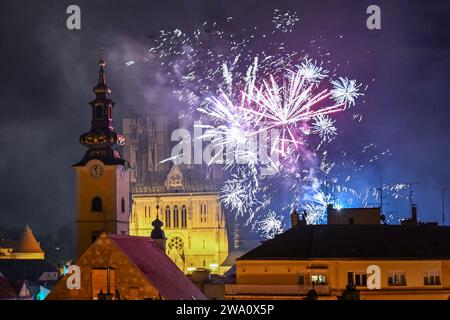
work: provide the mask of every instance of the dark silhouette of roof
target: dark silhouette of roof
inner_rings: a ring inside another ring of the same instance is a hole
[[[45,260],[17,259],[0,259],[0,272],[8,279],[12,282],[22,280],[34,281],[38,281],[39,277],[45,272],[59,272],[57,268],[53,266]]]
[[[144,274],[152,285],[158,290],[162,297],[168,300],[205,300],[206,298],[202,292],[194,285],[170,259],[165,253],[151,238],[130,236],[114,235],[107,235]]]
[[[0,300],[10,300],[15,299],[17,298],[17,294],[16,291],[11,283],[6,278],[1,275],[0,276]]]
[[[420,225],[416,226],[382,225],[309,225],[296,228],[292,228],[243,255],[237,260],[283,260],[330,259],[349,258],[386,259],[393,258],[397,259],[440,258],[450,259],[450,227]]]

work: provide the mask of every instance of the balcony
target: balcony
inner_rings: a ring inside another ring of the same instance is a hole
[[[226,284],[225,288],[226,294],[230,296],[237,295],[259,295],[282,296],[305,296],[309,291],[313,289],[313,285],[305,284],[307,285],[290,285],[268,284]],[[328,285],[314,285],[314,288],[320,297],[320,295],[329,295],[330,291]]]

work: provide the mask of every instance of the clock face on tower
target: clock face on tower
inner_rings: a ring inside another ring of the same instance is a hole
[[[98,164],[94,164],[89,168],[89,172],[92,178],[97,179],[101,178],[102,177],[104,173],[104,169],[102,165]]]

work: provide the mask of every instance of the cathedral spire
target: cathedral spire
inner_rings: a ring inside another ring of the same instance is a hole
[[[98,84],[94,87],[95,99],[90,102],[92,109],[91,130],[80,136],[80,143],[89,149],[86,153],[82,161],[75,165],[85,165],[89,160],[98,159],[102,161],[106,164],[124,164],[126,161],[120,158],[119,154],[116,150],[118,146],[123,145],[124,141],[123,136],[115,132],[113,120],[113,109],[115,102],[108,97],[111,92],[110,88],[106,85],[105,76],[105,70],[106,64],[104,58],[104,51],[102,47],[100,51],[99,63],[99,73]]]

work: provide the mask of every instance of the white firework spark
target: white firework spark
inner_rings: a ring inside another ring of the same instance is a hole
[[[274,15],[272,21],[274,23],[275,29],[278,29],[285,33],[292,32],[293,28],[298,21],[300,20],[296,12],[289,12],[291,11],[281,12],[280,10],[276,9],[274,11]]]
[[[355,106],[355,99],[364,94],[358,92],[361,85],[356,83],[356,80],[350,80],[344,77],[339,77],[339,80],[332,80],[331,83],[334,87],[331,91],[332,96],[338,104],[346,106]]]
[[[337,130],[335,126],[334,125],[335,120],[326,115],[317,115],[314,119],[314,121],[312,125],[312,131],[310,131],[314,134],[318,134],[324,141],[329,141],[332,137],[333,136],[337,135]]]
[[[221,190],[221,194],[219,198],[224,204],[227,207],[235,210],[237,214],[243,216],[248,214],[248,220],[253,219],[254,212],[253,207],[259,204],[257,197],[257,193],[259,190],[259,182],[255,173],[251,170],[245,170],[240,168],[237,174],[233,174],[231,178],[225,181],[224,185]]]
[[[327,77],[328,71],[326,70],[319,64],[315,61],[314,62],[310,59],[305,59],[300,65],[298,68],[299,73],[304,77],[305,81],[309,82],[310,83],[320,83],[323,79]]]
[[[275,237],[276,235],[281,233],[284,231],[283,224],[283,216],[279,216],[278,218],[277,214],[273,211],[269,211],[269,212],[266,217],[257,223],[257,228],[262,234],[266,239],[271,239]]]

